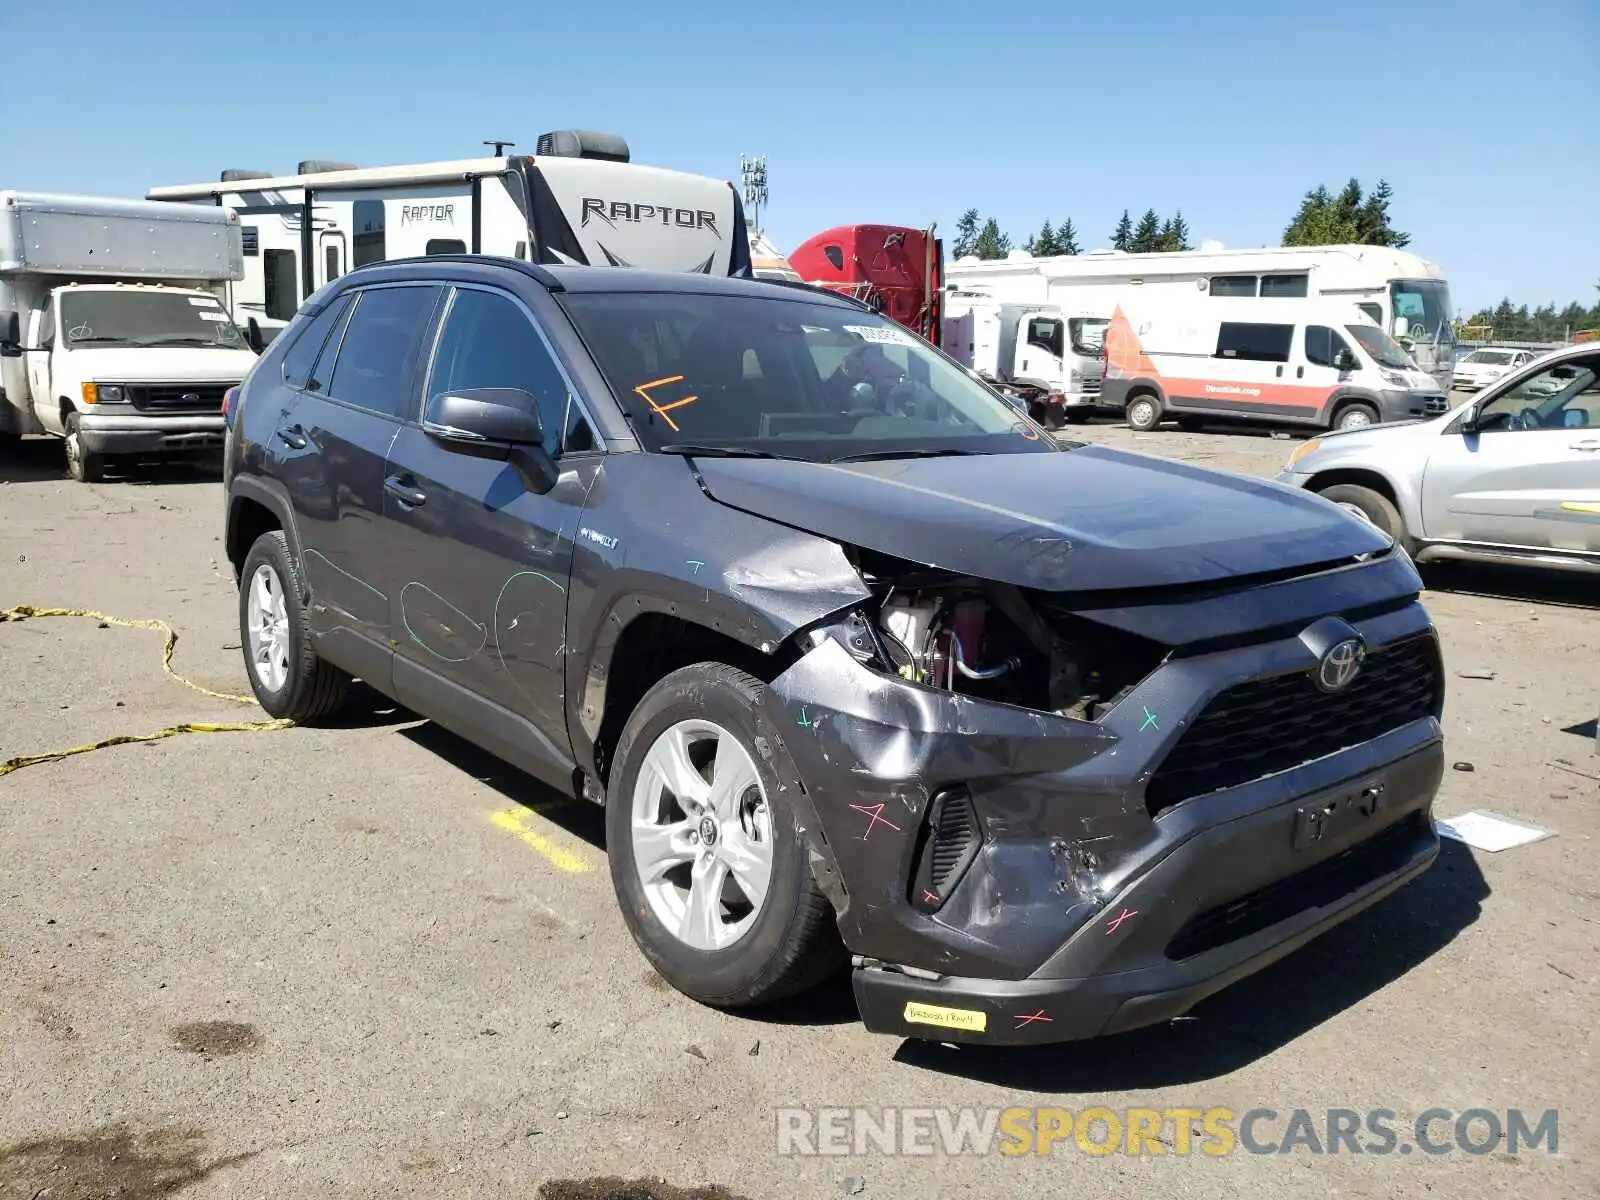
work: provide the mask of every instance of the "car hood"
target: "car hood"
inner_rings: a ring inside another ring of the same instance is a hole
[[[1124,589],[1202,583],[1325,563],[1387,548],[1388,538],[1320,497],[1279,484],[1097,446],[1085,446],[1072,452],[939,458],[832,464],[781,460],[695,459],[705,492],[722,504],[816,534],[921,564],[1042,590]]]
[[[257,355],[252,350],[221,347],[85,347],[71,350],[71,360],[75,373],[85,380],[110,383],[137,383],[239,382],[257,361]]]

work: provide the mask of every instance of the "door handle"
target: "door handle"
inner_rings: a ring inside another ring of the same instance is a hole
[[[1296,372],[1296,378],[1303,378],[1304,372],[1304,366],[1298,366]]]
[[[1600,439],[1589,439],[1573,443],[1571,447],[1573,449],[1585,452],[1600,452]]]
[[[286,427],[279,427],[276,432],[278,438],[292,449],[304,449],[308,443],[302,426],[297,425]]]
[[[419,507],[426,502],[426,493],[416,487],[413,478],[408,475],[395,475],[387,478],[384,483],[384,489],[404,504],[411,507]]]
[[[1281,378],[1283,374],[1283,365],[1278,365],[1275,370],[1275,375]]]

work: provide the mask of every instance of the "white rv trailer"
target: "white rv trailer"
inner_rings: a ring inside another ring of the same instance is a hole
[[[1116,251],[1036,258],[1019,251],[1002,260],[961,259],[947,267],[947,286],[984,291],[1007,303],[1051,303],[1070,311],[1109,317],[1131,289],[1159,289],[1218,297],[1319,298],[1343,299],[1361,308],[1405,347],[1421,367],[1448,392],[1453,371],[1455,343],[1448,283],[1439,265],[1403,250],[1366,245],[1331,245],[1315,247],[1211,250],[1133,254]]]
[[[266,171],[230,169],[217,182],[153,188],[146,195],[152,200],[222,205],[240,214],[244,238],[245,277],[235,289],[235,319],[262,345],[286,325],[306,297],[347,270],[387,259],[438,253],[485,253],[543,263],[592,264],[723,275],[749,275],[751,257],[742,204],[730,182],[630,162],[626,142],[612,135],[564,131],[540,136],[536,156],[506,156],[371,168],[314,160],[302,161],[294,175],[278,177]]]

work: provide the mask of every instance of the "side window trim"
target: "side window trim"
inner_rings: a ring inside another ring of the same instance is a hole
[[[284,339],[285,350],[280,363],[280,374],[284,385],[296,393],[306,393],[311,390],[305,386],[316,374],[316,369],[326,351],[329,341],[333,334],[341,329],[353,301],[353,292],[347,290],[335,295],[313,316],[307,316],[304,329],[296,334],[292,340]],[[297,382],[289,379],[289,360],[301,340],[309,336],[309,328],[329,310],[335,310],[334,320],[323,334],[304,380]]]
[[[594,449],[572,452],[575,456],[579,454],[605,453],[604,441],[599,432],[601,427],[594,419],[565,365],[561,360],[537,316],[521,298],[503,288],[476,282],[453,281],[445,285],[450,292],[436,321],[433,339],[429,345],[426,369],[422,377],[421,399],[413,423],[419,422],[431,397],[435,361],[440,341],[457,293],[464,290],[474,290],[509,300],[517,307],[536,333],[545,352],[561,378],[568,400],[563,410],[569,413],[574,402],[590,429],[595,443]],[[556,458],[565,455],[566,424],[556,433],[562,444],[558,445]]]
[[[304,390],[308,394],[331,398],[321,383],[315,388],[309,386],[315,381],[320,381],[322,377],[319,372],[325,360],[328,364],[327,379],[331,381],[333,369],[336,364],[339,351],[342,347],[344,335],[361,297],[361,289],[353,289],[344,294],[346,302],[328,332],[308,373]]]

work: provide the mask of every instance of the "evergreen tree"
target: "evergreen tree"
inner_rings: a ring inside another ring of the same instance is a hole
[[[1046,257],[1060,253],[1057,247],[1057,236],[1050,223],[1046,221],[1041,228],[1038,234],[1030,238],[1025,247],[1028,252],[1036,257]]]
[[[973,251],[978,258],[988,260],[1004,258],[1011,249],[1010,237],[1001,232],[995,218],[989,218],[978,235]]]
[[[1131,249],[1133,238],[1133,226],[1128,210],[1125,209],[1111,238],[1111,245],[1114,250],[1127,251]]]
[[[1163,223],[1160,235],[1160,249],[1166,251],[1186,251],[1194,249],[1189,241],[1190,233],[1186,222],[1179,209],[1171,219]]]
[[[1380,180],[1371,195],[1365,195],[1358,180],[1352,177],[1335,197],[1323,184],[1306,192],[1295,216],[1284,232],[1282,244],[1286,246],[1305,246],[1339,244],[1358,244],[1403,247],[1409,243],[1410,235],[1392,228],[1388,210],[1394,192],[1385,180]]]
[[[963,213],[956,224],[956,234],[952,246],[952,256],[957,259],[969,256],[974,253],[979,230],[979,211],[975,208],[970,208]]]
[[[1153,208],[1149,208],[1140,219],[1133,232],[1130,246],[1131,252],[1140,253],[1155,251],[1162,248],[1160,244],[1161,231],[1160,218]]]
[[[1077,240],[1075,227],[1070,217],[1062,222],[1055,230],[1056,253],[1062,255],[1076,255],[1082,252],[1081,248]]]

